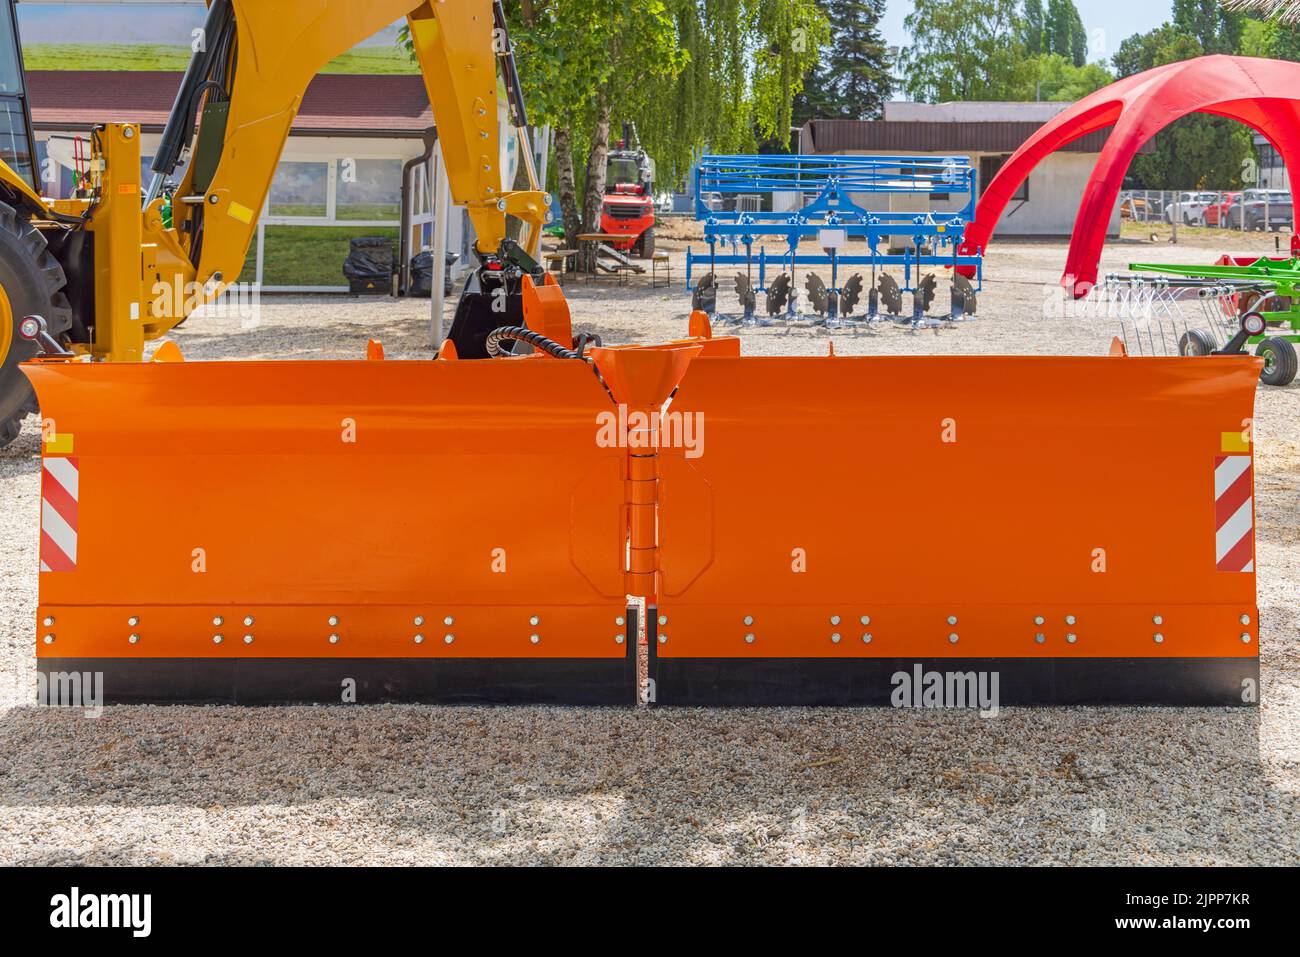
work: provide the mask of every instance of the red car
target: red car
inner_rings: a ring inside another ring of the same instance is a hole
[[[1208,204],[1204,209],[1203,217],[1206,226],[1228,226],[1229,212],[1240,199],[1242,192],[1229,192],[1224,194],[1221,202]]]

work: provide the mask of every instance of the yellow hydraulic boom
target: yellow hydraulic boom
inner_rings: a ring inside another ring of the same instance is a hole
[[[111,123],[94,131],[88,195],[68,200],[44,200],[19,173],[0,162],[0,227],[10,210],[16,219],[13,249],[0,248],[0,258],[21,257],[24,244],[39,251],[8,267],[41,279],[36,295],[23,296],[23,282],[0,282],[1,352],[5,352],[0,395],[0,444],[16,435],[16,420],[32,408],[29,388],[15,366],[33,352],[13,331],[25,313],[41,313],[62,343],[110,361],[139,361],[146,341],[161,336],[227,287],[240,273],[281,153],[308,84],[327,62],[405,15],[433,110],[453,202],[468,208],[480,257],[532,265],[549,203],[536,183],[528,148],[521,149],[531,188],[516,191],[502,180],[498,89],[505,88],[514,125],[527,124],[500,5],[492,0],[450,0],[418,3],[402,0],[211,0],[200,41],[180,87],[147,183],[140,182],[139,130],[135,125]],[[163,184],[189,160],[171,198],[168,222]],[[524,224],[519,247],[507,239],[507,218],[514,216]],[[93,275],[93,282],[66,292],[67,275]],[[481,287],[471,279],[468,313]],[[20,395],[4,407],[4,385]]]

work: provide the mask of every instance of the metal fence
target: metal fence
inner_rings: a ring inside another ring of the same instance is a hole
[[[1290,190],[1250,188],[1234,191],[1194,190],[1171,191],[1149,190],[1125,190],[1120,193],[1119,205],[1122,221],[1172,227],[1176,236],[1179,228],[1205,229],[1243,232],[1254,231],[1292,231],[1295,225]]]

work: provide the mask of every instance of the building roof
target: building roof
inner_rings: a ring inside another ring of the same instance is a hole
[[[883,106],[883,119],[891,121],[945,121],[949,122],[962,121],[980,122],[1005,121],[1045,123],[1072,105],[1069,101],[950,101],[939,103],[925,103],[909,101],[888,101]]]
[[[145,132],[161,132],[181,81],[182,73],[157,71],[31,71],[26,76],[35,129],[81,130],[105,122],[137,122]],[[294,134],[376,137],[413,137],[435,124],[421,76],[400,74],[374,75],[322,74],[315,77],[306,91],[292,130]]]
[[[879,151],[902,154],[921,153],[963,154],[968,153],[1011,153],[1021,146],[1042,124],[1030,121],[941,121],[919,122],[908,121],[810,120],[801,130],[801,150],[811,153],[835,153],[857,151]],[[1063,152],[1100,153],[1110,132],[1110,127],[1087,135],[1063,147]]]

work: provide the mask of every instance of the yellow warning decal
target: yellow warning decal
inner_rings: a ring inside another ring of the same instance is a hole
[[[48,434],[44,439],[44,452],[48,455],[69,455],[73,453],[74,437],[72,433],[55,433]]]
[[[227,212],[229,216],[245,224],[251,224],[253,217],[253,211],[249,208],[241,204],[232,201],[227,208]]]
[[[1245,433],[1241,431],[1221,433],[1221,452],[1250,452],[1250,443]]]

